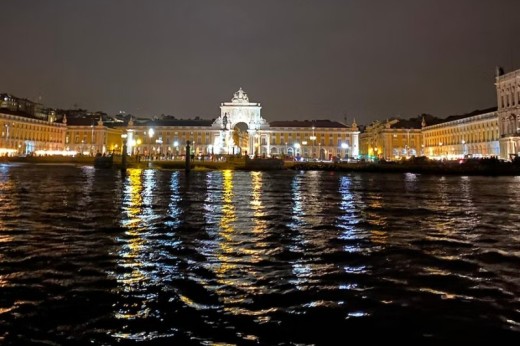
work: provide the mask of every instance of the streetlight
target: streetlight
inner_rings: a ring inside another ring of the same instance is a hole
[[[156,144],[158,144],[157,150],[159,155],[159,158],[163,157],[162,156],[162,145],[163,143],[162,136],[160,137],[156,140]]]
[[[175,156],[178,156],[178,149],[179,143],[176,139],[173,144],[175,148]]]
[[[348,156],[346,154],[348,147],[349,149],[349,145],[345,142],[342,142],[341,145],[341,147],[344,151],[343,156],[344,154],[344,158]]]
[[[154,132],[153,128],[149,128],[148,133],[149,138],[149,142],[150,146],[148,150],[149,150],[149,155],[151,161],[152,156],[151,155],[152,137],[154,136]]]
[[[121,136],[123,144],[122,145],[122,162],[121,160],[122,169],[126,169],[126,165],[127,147],[127,139],[128,135],[126,133],[122,133]]]
[[[312,126],[312,135],[308,138],[313,141],[312,149],[311,152],[311,156],[314,157],[314,150],[316,137],[314,132],[315,128],[315,126]]]
[[[206,153],[208,156],[208,158],[211,154],[211,160],[213,157],[213,145],[211,144],[210,143],[207,147],[207,151]]]
[[[462,143],[463,155],[464,158],[466,155],[466,150],[465,141],[463,138],[461,142]]]
[[[289,156],[288,155],[288,142],[285,142],[285,146],[286,150],[285,151],[285,155]]]
[[[442,160],[442,147],[443,143],[441,142],[439,142],[439,148],[440,146],[439,151],[439,156]]]
[[[303,142],[302,140],[302,145],[305,146],[307,145],[307,141],[305,139]],[[302,155],[304,150],[305,149],[302,149]]]
[[[298,154],[298,149],[300,148],[300,144],[298,143],[294,143],[294,146],[293,144],[295,151],[295,159]]]
[[[91,128],[91,155],[93,155],[95,149],[94,142],[94,126],[92,123]]]

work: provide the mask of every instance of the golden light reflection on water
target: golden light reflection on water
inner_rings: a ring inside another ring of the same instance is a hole
[[[147,272],[142,269],[145,264],[142,260],[141,256],[145,243],[141,233],[145,230],[142,220],[143,200],[143,170],[139,169],[129,169],[124,188],[123,196],[124,208],[123,212],[127,215],[121,219],[121,225],[127,229],[124,238],[119,240],[123,243],[119,252],[120,259],[118,265],[126,269],[115,276],[123,292],[134,292],[147,278]],[[139,317],[147,316],[149,312],[146,308],[134,302],[131,306],[127,304],[121,306],[115,314],[115,318],[129,320]]]
[[[253,220],[252,231],[253,235],[252,235],[255,246],[251,248],[242,248],[240,252],[248,256],[250,263],[257,263],[264,259],[266,255],[266,250],[270,245],[260,240],[266,231],[268,226],[265,218],[265,207],[262,201],[263,177],[263,172],[251,172],[251,196],[250,207],[252,212]],[[251,273],[250,274],[255,275],[255,273]]]
[[[220,222],[221,236],[227,241],[231,241],[232,239],[234,229],[233,225],[236,220],[235,207],[233,201],[234,194],[233,193],[233,171],[229,170],[223,171],[223,175],[222,215]],[[222,247],[224,254],[233,250],[226,246],[226,242],[222,242]]]
[[[264,206],[262,203],[262,187],[263,183],[262,179],[263,175],[262,172],[251,172],[252,185],[251,200],[250,204],[253,212],[254,222],[255,223],[253,231],[255,233],[264,231],[266,227],[266,222],[261,218],[265,215]]]
[[[138,226],[141,220],[139,216],[142,204],[142,197],[141,193],[142,187],[142,176],[141,178],[142,170],[140,169],[128,169],[128,175],[124,190],[124,197],[126,218],[123,218],[121,222],[123,227],[127,227],[133,229]]]
[[[262,287],[256,285],[262,274],[253,264],[264,260],[269,246],[261,241],[268,223],[261,217],[265,215],[265,208],[262,200],[263,172],[250,172],[250,186],[243,186],[239,192],[235,191],[234,181],[236,172],[230,171],[222,171],[222,181],[207,179],[208,184],[216,183],[221,186],[221,190],[209,186],[207,191],[211,191],[206,200],[207,204],[205,208],[210,209],[220,215],[218,227],[218,244],[214,254],[216,261],[210,266],[215,273],[219,287],[215,290],[223,304],[223,309],[230,314],[259,316],[260,320],[265,312],[249,309],[246,301],[251,294],[261,293]],[[218,208],[212,207],[213,203],[218,203]],[[237,224],[241,224],[240,229],[236,229]],[[221,192],[220,198],[216,197]],[[211,216],[206,220],[212,220]]]
[[[388,241],[388,232],[384,229],[387,225],[387,219],[385,216],[381,215],[380,210],[384,209],[383,200],[383,196],[379,193],[371,193],[368,200],[367,207],[371,209],[366,214],[366,219],[373,225],[378,226],[378,228],[370,230],[370,239],[373,244],[386,245]]]
[[[232,245],[234,228],[234,223],[236,220],[235,208],[233,202],[234,193],[233,192],[233,176],[234,172],[231,170],[226,170],[222,172],[223,176],[222,186],[223,185],[221,217],[220,222],[220,235],[223,239],[219,243],[220,250],[218,253],[217,257],[219,261],[219,265],[216,270],[217,274],[225,278],[225,274],[234,269],[237,266],[231,262],[234,249]]]

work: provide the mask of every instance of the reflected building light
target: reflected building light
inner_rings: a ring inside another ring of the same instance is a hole
[[[261,198],[262,196],[262,172],[252,172],[251,175],[252,187],[251,200],[250,204],[253,211],[254,220],[255,226],[252,232],[260,232],[265,230],[267,226],[266,221],[262,218],[265,214],[264,209]]]
[[[138,169],[129,169],[123,192],[123,212],[124,216],[120,222],[122,227],[126,228],[125,237],[118,240],[122,243],[119,253],[118,266],[125,268],[121,273],[116,275],[116,280],[121,286],[122,292],[131,292],[139,289],[139,285],[147,281],[147,274],[143,257],[145,242],[140,231],[142,229],[140,223],[141,219],[140,215],[140,211],[142,207],[142,198],[141,194],[142,186],[142,170]],[[142,306],[138,307],[124,305],[119,308],[115,315],[117,319],[130,320],[147,315],[148,313],[146,308]]]
[[[180,172],[175,172],[171,175],[170,188],[170,200],[168,206],[168,214],[172,220],[168,220],[164,223],[168,226],[172,228],[177,228],[181,223],[180,219],[183,213],[183,211],[179,204],[182,199],[179,192],[180,183],[179,182],[179,178]]]

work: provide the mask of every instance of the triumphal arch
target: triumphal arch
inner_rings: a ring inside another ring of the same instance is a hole
[[[240,88],[234,95],[231,102],[223,102],[220,107],[221,113],[211,126],[215,129],[219,131],[219,135],[215,138],[213,145],[215,153],[228,154],[257,155],[260,153],[259,149],[261,144],[266,144],[269,148],[269,125],[265,119],[261,117],[261,107],[260,103],[250,102],[246,92]]]

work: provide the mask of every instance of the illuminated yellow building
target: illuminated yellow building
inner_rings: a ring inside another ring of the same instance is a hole
[[[395,120],[385,123],[375,122],[367,126],[365,131],[360,136],[361,153],[363,157],[378,157],[386,159],[395,159],[408,151],[402,149],[410,146],[417,155],[423,155],[436,159],[455,159],[465,157],[499,157],[503,159],[509,159],[520,154],[520,69],[504,74],[501,68],[497,68],[496,82],[497,100],[497,107],[460,116],[455,116],[442,120],[438,119],[437,123],[433,124],[422,123],[422,129],[410,127],[401,129],[401,133],[395,133],[392,128],[403,120]],[[413,144],[408,142],[408,138],[413,139]],[[394,141],[401,139],[400,144]]]
[[[375,121],[366,127],[364,132],[360,136],[361,157],[370,160],[378,159],[391,160],[397,160],[414,156],[419,156],[423,155],[422,146],[422,138],[419,120],[414,121],[408,120],[393,119],[383,122]]]
[[[279,121],[271,122],[267,134],[260,138],[261,154],[270,154],[271,156],[284,155],[307,158],[314,158],[324,160],[329,160],[335,157],[340,158],[357,157],[359,153],[359,131],[355,122],[350,126],[338,122],[327,120],[315,120],[309,121]]]
[[[53,154],[63,150],[64,146],[66,127],[64,123],[54,122],[54,117],[49,117],[50,120],[39,118],[29,114],[19,111],[13,111],[4,108],[0,110],[0,155],[7,155],[9,156],[34,154],[38,155]]]
[[[337,122],[326,120],[302,121],[277,121],[269,123],[260,116],[261,105],[250,101],[246,93],[240,88],[230,102],[221,103],[221,115],[214,120],[194,119],[187,120],[168,118],[144,122],[130,121],[126,130],[128,134],[128,153],[169,159],[186,153],[186,143],[190,140],[192,155],[233,154],[267,156],[292,156],[296,157],[330,159],[334,157],[357,157],[359,150],[358,136],[359,131],[355,122],[350,126]]]
[[[426,156],[436,159],[454,159],[466,157],[487,157],[500,156],[498,119],[495,111],[469,116],[462,117],[458,119],[437,124],[423,127],[422,131],[424,143],[424,152]]]
[[[68,120],[65,116],[64,121],[67,125],[67,130],[65,138],[65,150],[80,153],[84,155],[91,155],[111,153],[120,153],[122,149],[122,137],[123,129],[115,127],[111,127],[104,124],[101,118],[96,121],[92,119],[85,118],[73,119]]]

